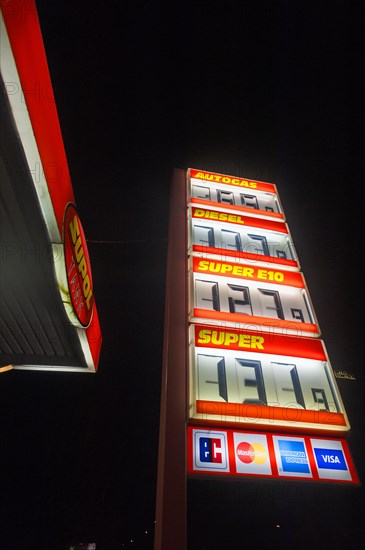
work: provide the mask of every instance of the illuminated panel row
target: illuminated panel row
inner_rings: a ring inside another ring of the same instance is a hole
[[[234,213],[223,208],[216,210],[196,206],[192,206],[190,210],[191,226],[190,240],[191,244],[191,252],[201,257],[212,256],[221,259],[233,260],[238,263],[245,262],[265,265],[274,264],[287,269],[299,270],[299,264],[292,240],[290,236],[286,223]]]
[[[260,428],[264,429],[281,427],[295,431],[306,429],[319,432],[325,430],[334,433],[346,433],[350,427],[323,342],[319,339],[299,338],[248,330],[244,332],[232,329],[196,324],[192,324],[190,328],[189,412],[191,421],[199,422]]]
[[[188,191],[188,202],[193,203],[205,204],[211,207],[218,206],[222,206],[247,213],[255,213],[255,215],[280,219],[284,219],[283,209],[280,203],[275,184],[257,181],[193,169],[188,169],[188,179],[190,183]]]
[[[259,477],[304,480],[310,481],[339,482],[347,484],[358,484],[359,482],[345,439],[339,439],[305,436],[291,436],[277,433],[269,434],[231,430],[209,430],[203,427],[190,427],[188,429],[188,472],[190,476],[208,474]]]
[[[220,323],[223,321],[230,326],[243,328],[254,325],[263,327],[276,332],[309,336],[319,336],[320,332],[303,276],[300,272],[287,271],[282,269],[261,267],[251,264],[240,264],[210,259],[201,259],[193,256],[189,259],[191,263],[190,274],[190,307],[189,311],[190,321],[194,323],[198,319],[208,322]]]

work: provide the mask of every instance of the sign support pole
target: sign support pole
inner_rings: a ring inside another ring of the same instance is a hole
[[[184,170],[174,169],[171,188],[168,239],[165,308],[164,341],[161,393],[160,420],[156,505],[156,516],[154,550],[186,550],[186,510],[187,506],[186,469],[186,448],[187,346],[187,325],[186,296],[187,292],[186,225],[186,186]]]

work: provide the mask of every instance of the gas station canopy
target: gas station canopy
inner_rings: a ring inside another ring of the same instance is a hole
[[[0,368],[9,365],[19,369],[93,372],[97,370],[102,338],[94,296],[90,263],[85,235],[78,215],[61,132],[35,2],[0,1],[1,10],[0,49],[1,98],[0,103],[0,358]]]

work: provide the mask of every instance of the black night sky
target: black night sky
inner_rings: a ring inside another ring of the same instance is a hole
[[[64,550],[66,542],[97,542],[97,549],[153,548],[164,311],[169,188],[173,168],[196,168],[276,183],[333,369],[352,373],[357,379],[337,381],[352,428],[348,442],[360,479],[364,481],[364,416],[363,228],[364,187],[362,149],[363,101],[359,80],[362,69],[363,42],[360,19],[351,3],[340,1],[327,2],[257,1],[196,2],[114,1],[106,2],[36,1],[77,207],[88,241],[96,300],[104,340],[97,375],[13,371],[0,376],[1,421],[0,550],[26,549]],[[188,550],[237,550],[254,544],[264,548],[361,548],[365,541],[363,487],[287,482],[195,480],[188,483]]]

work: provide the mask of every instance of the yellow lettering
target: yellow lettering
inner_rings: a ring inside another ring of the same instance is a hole
[[[234,265],[232,272],[232,275],[242,276],[243,274],[243,267],[239,265]]]
[[[264,337],[260,336],[256,336],[252,335],[251,340],[251,347],[254,349],[264,349]]]
[[[257,188],[257,182],[253,181],[236,178],[233,178],[229,176],[224,176],[216,174],[211,174],[203,172],[199,172],[192,177],[197,179],[201,179],[211,181],[220,182],[233,185],[255,189]]]
[[[81,236],[79,236],[77,241],[74,246],[74,250],[77,262],[78,263],[80,263],[80,261],[84,254],[84,251],[81,242]]]
[[[242,276],[245,277],[253,277],[254,275],[254,268],[244,267]]]
[[[266,280],[267,278],[267,270],[259,269],[258,268],[257,276],[259,279],[263,279]]]
[[[93,294],[91,287],[88,295],[86,299],[86,303],[88,311],[90,308],[90,301]]]
[[[219,331],[212,331],[212,334],[211,341],[213,345],[219,345],[223,344],[224,340],[224,333]]]
[[[222,274],[229,272],[233,271],[232,270],[232,266],[228,264],[221,264],[221,270],[220,270]]]
[[[87,273],[87,268],[85,258],[83,255],[80,262],[78,265],[79,272],[80,272],[83,279],[85,279],[85,277]]]
[[[204,217],[205,215],[205,210],[199,209],[195,209],[194,212],[194,216],[197,217]]]
[[[86,275],[83,281],[83,292],[85,299],[88,295],[90,290],[90,282],[89,277],[86,273]]]
[[[203,172],[199,172],[193,177],[195,178],[204,179],[204,174]]]
[[[202,261],[199,261],[198,268],[200,271],[207,271],[209,268],[209,262],[204,260],[200,260]]]
[[[238,335],[233,333],[229,333],[227,332],[225,337],[225,341],[224,345],[226,346],[230,346],[230,344],[236,343],[238,340]]]
[[[241,334],[240,337],[239,341],[239,345],[240,347],[249,348],[251,347],[251,336],[243,334]]]
[[[231,345],[238,344],[238,347],[264,350],[264,337],[257,335],[238,334],[236,333],[206,329],[203,329],[199,331],[197,342],[200,344],[207,344],[211,343],[216,346],[221,346],[230,347]]]
[[[79,232],[79,227],[77,217],[75,214],[73,221],[69,225],[69,227],[73,244],[75,244],[76,240],[79,235],[80,231]]]
[[[200,330],[199,332],[198,343],[200,343],[205,344],[210,342],[210,338],[211,330]]]
[[[222,221],[226,221],[228,216],[228,214],[224,213],[220,213],[219,216],[219,220]]]

